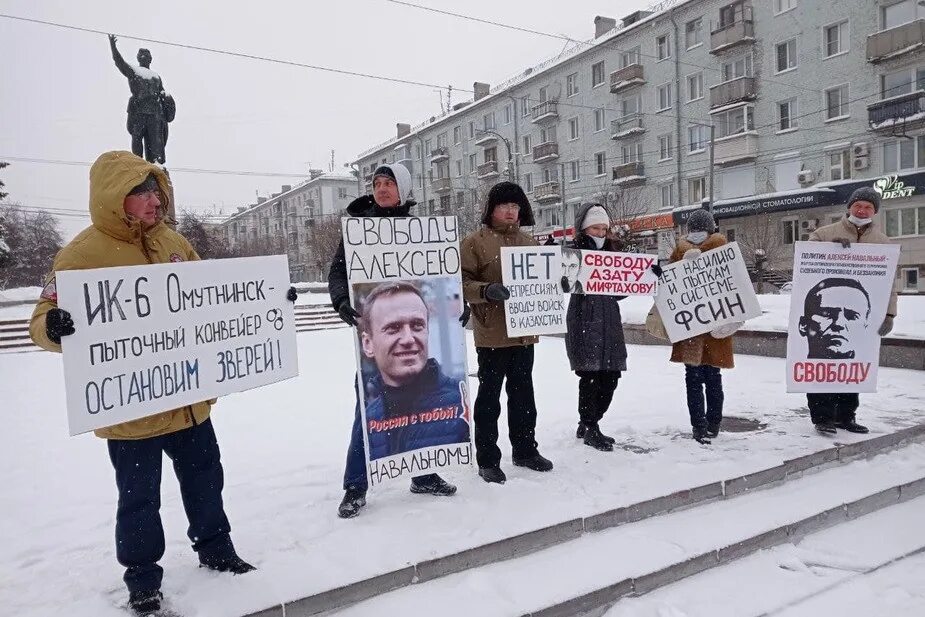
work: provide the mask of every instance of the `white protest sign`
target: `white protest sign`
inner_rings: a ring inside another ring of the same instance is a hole
[[[657,259],[654,255],[562,248],[563,275],[568,279],[571,293],[594,295],[633,296],[654,296],[657,288],[657,277],[650,269]]]
[[[721,325],[740,322],[760,316],[762,311],[752,286],[747,268],[737,243],[733,242],[703,253],[697,259],[684,259],[664,267],[655,302],[671,342],[676,342],[709,332]]]
[[[502,282],[509,289],[511,296],[504,304],[507,335],[513,337],[566,333],[564,295],[561,287],[562,267],[562,255],[561,246],[531,246],[527,247],[501,247],[502,273]]]
[[[817,393],[876,392],[879,360],[880,338],[877,332],[885,317],[894,281],[900,246],[887,244],[854,244],[846,249],[833,242],[796,242],[795,246],[794,267],[787,351],[787,392]]]
[[[457,221],[455,217],[397,217],[363,218],[349,217],[341,220],[351,303],[363,316],[355,337],[360,383],[359,393],[369,486],[376,486],[387,481],[433,473],[448,468],[471,465],[472,455],[470,421],[472,416],[468,393],[465,331],[459,321],[462,309],[462,286]]]
[[[269,384],[298,375],[293,304],[285,298],[290,285],[287,256],[213,260],[56,272],[59,307],[71,313],[76,333],[62,339],[69,432],[73,435],[129,421],[228,394]]]

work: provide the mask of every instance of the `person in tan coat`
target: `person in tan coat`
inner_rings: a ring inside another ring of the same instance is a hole
[[[809,241],[835,242],[847,248],[853,243],[891,244],[891,240],[879,229],[874,217],[879,211],[881,202],[880,194],[870,187],[861,187],[854,191],[849,198],[845,217],[834,223],[821,227],[810,234]],[[821,434],[835,434],[838,428],[855,433],[869,433],[868,428],[856,422],[856,411],[859,406],[859,395],[855,393],[807,393],[807,400],[812,422]],[[892,331],[894,319],[897,314],[897,293],[894,285],[889,302],[886,316],[877,333],[882,337],[886,336]]]
[[[470,304],[478,362],[479,387],[474,407],[476,456],[480,475],[488,483],[505,483],[506,477],[500,466],[501,452],[497,444],[501,389],[506,379],[508,423],[514,465],[538,471],[550,471],[554,464],[539,454],[535,440],[536,408],[532,377],[536,336],[508,338],[503,302],[510,297],[510,291],[502,284],[501,247],[538,246],[533,237],[523,232],[520,227],[534,225],[532,209],[524,191],[516,183],[502,182],[492,187],[488,195],[480,229],[465,237],[461,244],[461,262],[464,299]]]
[[[159,513],[162,458],[165,453],[172,459],[189,523],[188,535],[202,565],[214,570],[242,573],[255,569],[236,555],[222,501],[223,474],[218,445],[209,415],[214,399],[97,430],[95,435],[106,439],[119,493],[115,532],[117,560],[126,568],[123,578],[130,593],[129,606],[136,614],[147,615],[160,610],[162,569],[157,563],[164,554],[164,534]],[[171,192],[170,180],[162,168],[128,152],[115,151],[102,154],[90,169],[90,210],[92,225],[80,233],[58,253],[30,322],[31,339],[39,346],[51,352],[61,352],[61,338],[75,332],[71,315],[58,307],[55,274],[61,271],[199,260],[199,256],[183,236],[169,228],[163,219]]]
[[[672,347],[671,361],[684,364],[688,407],[691,421],[693,438],[702,444],[709,444],[711,438],[717,437],[722,419],[724,396],[720,369],[734,368],[732,333],[735,329],[723,328],[674,343]],[[727,244],[726,236],[715,232],[716,226],[714,219],[708,211],[702,209],[694,212],[687,223],[688,233],[679,240],[670,258],[672,263],[685,259],[695,259],[704,253]]]

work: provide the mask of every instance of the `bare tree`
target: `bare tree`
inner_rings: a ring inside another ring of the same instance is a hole
[[[61,248],[63,241],[59,228],[58,219],[46,213],[27,211],[14,204],[2,204],[0,208],[0,218],[3,222],[4,232],[3,236],[9,249],[7,258],[0,268],[0,288],[27,286],[39,286],[43,284],[45,275],[50,272],[55,255]]]
[[[775,222],[770,215],[746,217],[739,226],[737,225],[735,239],[740,246],[746,263],[753,267],[755,263],[755,257],[762,254],[766,257],[768,265],[772,267],[786,257],[788,251],[791,247],[783,243],[779,223]]]
[[[0,180],[0,201],[8,196],[8,193],[3,192],[4,184],[2,180]],[[6,162],[0,161],[0,170],[5,168],[10,164]]]
[[[184,209],[180,214],[177,231],[189,240],[193,247],[202,259],[216,259],[227,258],[235,256],[229,246],[228,242],[220,228],[207,224],[206,216]]]
[[[310,231],[309,240],[310,255],[309,260],[310,269],[319,280],[324,280],[329,267],[336,253],[342,237],[341,213],[323,215],[310,219],[309,224]]]

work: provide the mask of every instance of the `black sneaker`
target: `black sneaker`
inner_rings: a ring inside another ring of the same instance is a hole
[[[694,440],[703,445],[711,445],[711,441],[708,437],[707,430],[700,428],[692,428],[692,436]]]
[[[824,422],[815,423],[815,427],[817,431],[821,434],[828,435],[833,435],[837,433],[837,429],[836,425],[832,422],[828,421],[822,421]]]
[[[835,427],[845,430],[852,433],[864,434],[869,433],[868,427],[858,424],[852,420],[847,422],[840,422],[835,424]]]
[[[478,472],[480,477],[488,483],[493,483],[504,484],[506,481],[506,476],[499,465],[494,467],[480,467]]]
[[[538,453],[530,457],[522,458],[513,458],[513,462],[515,466],[523,467],[540,472],[547,472],[553,470],[553,463]]]
[[[360,510],[366,505],[366,490],[362,490],[353,488],[348,488],[345,492],[344,496],[338,508],[338,516],[341,518],[352,518],[358,515]]]
[[[200,565],[209,569],[220,572],[230,572],[236,575],[245,573],[256,570],[255,567],[241,559],[236,553],[229,557],[220,559],[211,559],[201,560]]]
[[[585,436],[587,429],[590,425],[580,421],[578,427],[576,431],[576,438],[583,439]],[[611,444],[615,444],[616,439],[609,436],[601,434],[602,438],[607,441]]]
[[[599,451],[612,452],[614,448],[613,442],[607,440],[607,437],[601,433],[599,427],[592,425],[588,425],[583,440],[584,444]]]
[[[134,614],[140,617],[147,617],[161,610],[162,593],[158,590],[142,591],[131,592],[128,606],[132,610]]]
[[[457,487],[444,481],[438,474],[430,474],[428,475],[412,478],[410,489],[411,492],[417,494],[429,494],[437,496],[453,496],[457,491]]]

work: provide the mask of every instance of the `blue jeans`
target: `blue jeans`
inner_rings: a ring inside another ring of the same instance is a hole
[[[706,430],[708,426],[717,426],[721,423],[724,397],[720,369],[716,367],[704,365],[697,366],[691,365],[685,365],[686,369],[685,377],[688,407],[693,429]],[[705,411],[704,397],[706,401],[706,409]]]

